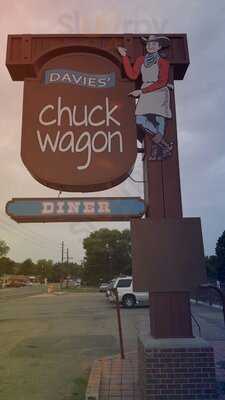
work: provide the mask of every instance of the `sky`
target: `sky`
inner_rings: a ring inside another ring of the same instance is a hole
[[[213,2],[206,0],[137,0],[94,0],[90,1],[64,0],[8,0],[7,2],[0,0],[0,52],[1,56],[0,71],[0,179],[1,185],[0,194],[0,240],[5,240],[10,247],[9,256],[18,262],[29,258],[36,260],[45,258],[59,261],[61,257],[61,242],[65,241],[65,249],[68,248],[71,260],[78,262],[83,258],[82,241],[92,231],[102,227],[124,229],[129,227],[129,223],[96,223],[18,224],[10,219],[5,212],[5,204],[13,197],[56,197],[58,193],[36,182],[25,168],[20,157],[21,126],[23,89],[23,82],[13,82],[5,66],[7,34],[45,34],[112,33],[187,33],[190,56],[190,64],[184,80],[175,82],[176,103],[183,211],[185,217],[201,217],[205,251],[207,255],[213,255],[217,239],[225,229],[225,115],[224,111],[225,101],[225,80],[224,76],[225,62],[225,52],[223,46],[225,42],[225,0]],[[113,189],[91,194],[98,196],[143,196],[142,184],[127,180]],[[138,157],[132,176],[137,180],[142,180],[142,159]],[[62,193],[67,197],[73,194]],[[79,192],[72,195],[79,196]]]

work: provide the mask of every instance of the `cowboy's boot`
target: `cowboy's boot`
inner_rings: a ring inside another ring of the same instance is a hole
[[[160,143],[162,139],[162,135],[159,133],[157,133],[157,135],[156,133],[152,139],[153,142],[157,144],[159,144]]]

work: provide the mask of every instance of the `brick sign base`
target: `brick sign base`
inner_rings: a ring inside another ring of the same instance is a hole
[[[187,339],[154,339],[146,335],[140,335],[138,341],[139,384],[143,400],[189,400],[213,400],[217,399],[215,369],[213,348],[205,341],[199,338]]]

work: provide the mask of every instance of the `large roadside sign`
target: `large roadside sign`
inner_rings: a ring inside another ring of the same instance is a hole
[[[20,71],[20,80],[24,80],[21,155],[24,164],[34,178],[44,185],[58,190],[72,192],[89,192],[107,189],[118,184],[127,178],[133,169],[137,154],[135,111],[135,101],[128,95],[135,87],[135,83],[124,76],[122,67],[117,57],[103,47],[87,46],[81,46],[80,37],[73,39],[73,46],[57,45],[57,39],[52,38],[54,45],[44,54],[39,50],[39,58],[34,58],[35,74],[31,77],[26,64],[31,55],[26,53],[26,46],[31,44],[33,54],[37,51],[35,38],[31,41],[29,36],[24,42],[22,37],[18,34],[18,38],[9,37],[7,64],[10,70],[12,59],[16,59],[17,67],[11,72],[13,77]],[[43,44],[49,45],[50,36],[46,36],[43,40]]]

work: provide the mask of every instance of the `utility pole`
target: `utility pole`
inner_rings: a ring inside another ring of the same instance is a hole
[[[66,257],[67,255],[67,267],[68,269],[69,259],[69,250],[67,247]],[[68,288],[69,287],[68,274],[67,272],[66,283],[66,288]]]
[[[62,252],[62,254],[61,261],[63,265],[64,259],[64,241],[63,240],[61,246]]]
[[[69,248],[67,248],[66,257],[67,268],[69,265],[70,258],[72,260],[73,257],[69,257]],[[67,273],[66,285],[67,289],[69,286],[68,275]]]
[[[61,246],[61,268],[63,268],[64,258],[64,241],[62,241]],[[61,270],[60,283],[60,289],[62,289],[63,283],[63,273]]]

